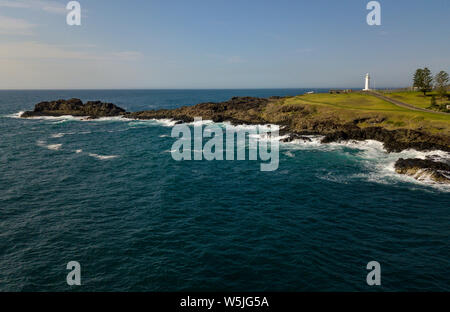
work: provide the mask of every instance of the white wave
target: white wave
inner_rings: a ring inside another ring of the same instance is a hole
[[[154,121],[159,124],[163,125],[164,126],[171,127],[176,125],[177,123],[177,121],[170,119],[151,119]]]
[[[130,126],[143,125],[148,125],[150,126],[157,125],[169,127],[175,126],[177,123],[177,121],[170,119],[127,119],[130,121],[134,121],[129,123]]]
[[[324,137],[325,136],[315,135],[304,135],[304,137],[309,139],[302,140],[304,139],[296,139],[290,142],[280,142],[283,147],[283,148],[288,149],[300,150],[309,149],[324,149],[329,148],[329,145],[321,143],[321,141]]]
[[[249,125],[245,124],[239,125],[233,125],[229,122],[221,122],[223,123],[218,123],[218,124],[235,131],[237,132],[242,131],[250,131],[254,130],[262,132],[268,132],[274,129],[276,128],[274,127],[279,127],[280,130],[282,128],[277,125],[271,124],[265,124]]]
[[[103,117],[95,119],[91,118],[88,116],[79,116],[67,115],[63,115],[61,116],[38,116],[28,117],[25,119],[37,120],[54,121],[58,123],[60,123],[68,121],[79,121],[92,122],[113,121],[131,121],[135,119],[125,118],[121,116],[107,117]],[[22,112],[18,112],[18,113],[7,116],[14,118],[18,118],[24,113]]]
[[[367,171],[353,176],[353,178],[362,178],[372,182],[384,184],[395,184],[401,182],[405,182],[423,186],[431,186],[442,191],[450,192],[450,186],[437,183],[429,179],[429,175],[425,174],[421,178],[417,180],[413,177],[407,175],[399,174],[395,171],[395,163],[400,158],[405,158],[434,159],[435,161],[450,162],[450,153],[441,150],[427,151],[419,151],[410,149],[395,153],[388,153],[381,142],[373,140],[359,141],[352,140],[339,142],[325,143],[321,143],[323,136],[305,136],[312,140],[297,140],[287,143],[281,144],[283,150],[320,150],[326,152],[334,152],[343,153],[356,160],[362,162]],[[331,179],[327,175],[324,179]]]
[[[94,119],[87,119],[87,121],[99,121],[97,122],[106,121],[129,121],[133,119],[126,118],[122,116],[112,116],[110,117],[102,117]]]
[[[55,121],[55,123],[63,123],[69,121],[75,121],[98,122],[112,121],[131,122],[136,122],[136,124],[155,124],[164,126],[168,127],[172,127],[176,125],[178,121],[171,119],[145,119],[129,118],[121,116],[103,117],[93,119],[88,116],[82,116],[64,115],[62,116],[40,116],[28,117],[25,119],[38,120]],[[5,115],[5,117],[16,118],[20,118],[24,111],[19,112],[14,114]],[[197,125],[200,123],[206,125],[214,122],[209,120],[203,120],[205,121],[188,123],[192,125]]]
[[[62,144],[50,144],[46,146],[48,147],[47,148],[50,150],[55,150],[55,151],[59,150],[62,146]]]
[[[213,124],[215,123],[211,120],[202,120],[198,121],[195,121],[187,123],[185,124],[194,126],[207,125]]]
[[[288,135],[280,136],[275,136],[269,133],[261,133],[257,134],[251,134],[250,133],[249,138],[253,138],[259,141],[263,141],[270,142],[280,141],[288,137]]]
[[[102,160],[108,160],[113,159],[119,157],[116,155],[102,155],[91,153],[88,154],[88,155],[97,159]]]
[[[284,153],[285,155],[289,157],[294,158],[295,156],[292,152],[288,151]]]
[[[51,138],[60,138],[64,136],[66,134],[64,133],[57,133],[52,135],[51,134]]]
[[[47,144],[46,141],[39,140],[36,142],[38,146],[46,148],[50,150],[59,151],[62,146],[62,144]]]
[[[370,181],[386,184],[387,183],[394,183],[400,181],[423,185],[429,185],[444,191],[450,191],[450,186],[448,185],[440,184],[430,179],[429,175],[425,175],[419,179],[415,177],[397,173],[395,170],[395,163],[400,158],[414,158],[425,159],[432,156],[437,156],[437,160],[444,161],[450,159],[449,153],[440,150],[432,151],[419,151],[410,149],[395,153],[387,153],[381,142],[373,141],[363,141],[365,142],[354,143],[348,142],[345,146],[356,148],[362,150],[357,155],[363,162],[368,171],[364,176]]]
[[[321,175],[316,175],[317,178],[328,181],[341,184],[347,184],[349,183],[349,179],[347,177],[334,174],[333,172],[328,172],[328,173]]]
[[[28,117],[25,119],[38,120],[59,121],[69,121],[73,120],[80,121],[88,119],[86,118],[88,117],[76,116],[68,115],[65,115],[61,116],[40,116]]]
[[[19,111],[19,112],[11,114],[5,115],[4,116],[4,117],[11,118],[21,118],[21,117],[24,112],[25,111]]]
[[[84,152],[83,151],[82,149],[79,149],[75,150],[75,153],[79,154],[80,153]]]

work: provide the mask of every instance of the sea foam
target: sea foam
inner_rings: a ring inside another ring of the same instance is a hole
[[[450,153],[441,150],[427,151],[418,151],[413,149],[409,149],[394,153],[390,153],[384,148],[383,143],[375,140],[356,141],[352,140],[339,142],[325,143],[321,143],[322,136],[308,136],[312,141],[295,140],[291,142],[281,144],[282,149],[289,150],[320,150],[326,152],[334,152],[343,153],[357,161],[361,161],[367,172],[360,173],[353,176],[353,178],[362,178],[369,181],[384,184],[391,184],[401,182],[405,182],[422,185],[427,185],[445,192],[450,192],[450,186],[445,184],[440,184],[430,179],[425,175],[419,180],[407,175],[399,174],[395,171],[395,163],[400,158],[415,158],[424,159],[431,158],[436,161],[447,162],[450,160]],[[356,150],[356,153],[350,153],[347,149]],[[330,179],[329,175],[323,178]]]
[[[93,153],[89,153],[88,155],[97,159],[102,160],[108,160],[113,159],[119,157],[116,155],[101,155]]]
[[[4,116],[4,117],[11,118],[21,118],[21,117],[24,112],[25,111],[19,111],[19,112],[11,114],[5,115]]]
[[[62,145],[63,144],[47,144],[46,141],[40,140],[39,139],[36,143],[38,146],[46,148],[50,150],[57,151],[61,149]]]

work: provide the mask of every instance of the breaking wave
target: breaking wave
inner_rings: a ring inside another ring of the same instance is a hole
[[[4,115],[3,117],[12,118],[21,118],[21,117],[24,112],[25,111],[19,111],[19,112],[11,114]]]
[[[349,157],[362,162],[363,166],[367,169],[365,172],[356,174],[348,178],[363,178],[369,181],[384,184],[391,184],[401,182],[405,182],[423,185],[431,186],[440,190],[450,192],[450,186],[437,183],[428,178],[426,173],[418,180],[413,177],[407,175],[399,174],[395,171],[395,162],[400,158],[408,158],[431,159],[442,162],[448,162],[450,159],[450,153],[441,150],[427,151],[419,151],[410,149],[394,153],[388,153],[381,142],[373,140],[359,141],[352,140],[343,142],[321,143],[322,136],[306,136],[312,141],[295,140],[289,143],[281,143],[282,148],[290,151],[315,149],[330,152],[338,152],[346,154]],[[325,179],[331,179],[329,174]],[[341,179],[336,179],[341,182]]]
[[[38,140],[36,143],[38,146],[46,148],[50,150],[57,151],[62,147],[62,144],[47,144],[47,142],[46,141]]]
[[[114,159],[120,156],[114,155],[101,155],[93,153],[89,153],[88,155],[97,159],[102,160],[107,160]]]

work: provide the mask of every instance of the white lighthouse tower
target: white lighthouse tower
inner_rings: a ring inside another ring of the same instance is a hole
[[[365,77],[365,89],[364,87],[363,91],[370,91],[370,76],[368,72]]]

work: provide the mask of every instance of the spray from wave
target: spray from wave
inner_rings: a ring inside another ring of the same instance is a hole
[[[418,180],[410,176],[399,174],[395,171],[395,162],[400,158],[408,158],[431,159],[442,162],[448,162],[450,159],[450,153],[438,150],[432,151],[419,151],[410,149],[395,153],[388,153],[384,148],[383,143],[375,140],[338,142],[328,143],[321,143],[322,136],[306,136],[311,140],[295,140],[291,142],[281,144],[282,148],[291,152],[297,150],[320,150],[326,152],[334,152],[343,153],[356,161],[361,162],[366,169],[364,172],[345,178],[350,179],[354,178],[358,179],[362,178],[372,182],[384,184],[394,184],[402,182],[431,186],[442,191],[449,192],[450,186],[437,183],[428,178],[425,173],[422,178]],[[323,179],[329,179],[331,174],[325,174]],[[342,184],[342,177],[338,179]]]

